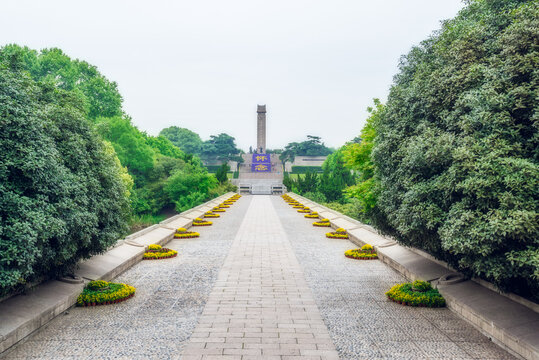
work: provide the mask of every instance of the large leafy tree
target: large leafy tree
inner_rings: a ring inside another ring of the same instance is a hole
[[[127,230],[128,202],[130,179],[120,165],[109,144],[104,143],[85,118],[84,98],[77,93],[64,90],[48,78],[36,83],[25,70],[24,51],[8,50],[1,49],[0,54],[0,188],[0,294],[4,294],[17,288],[34,279],[70,272],[78,260],[103,251],[120,237]]]
[[[174,202],[176,206],[176,211],[184,211],[199,204],[207,198],[210,190],[216,187],[218,182],[215,176],[208,174],[206,169],[198,167],[189,164],[179,171],[175,172],[167,181],[165,191]]]
[[[202,146],[202,157],[206,159],[214,159],[223,161],[227,161],[238,155],[241,151],[237,148],[235,142],[235,138],[225,133],[223,133],[216,135],[211,135],[209,140],[205,141]]]
[[[283,163],[287,161],[294,161],[295,156],[325,156],[331,154],[333,151],[329,148],[325,146],[320,137],[317,136],[307,135],[307,140],[300,142],[294,142],[287,144],[281,154],[280,158]]]
[[[30,73],[33,79],[51,82],[57,87],[66,90],[73,90],[83,92],[84,98],[88,118],[94,119],[100,116],[105,117],[118,116],[122,114],[122,98],[118,90],[116,83],[108,80],[99,72],[95,66],[91,65],[84,61],[77,60],[73,60],[57,48],[45,49],[40,52],[16,45],[7,45],[1,49],[5,55],[16,53],[24,59],[21,66]]]
[[[343,154],[343,150],[342,148],[328,156],[326,160],[322,166],[323,172],[320,178],[318,187],[320,192],[325,196],[328,201],[344,202],[345,200],[343,192],[345,189],[355,183],[355,178],[350,169],[346,167]]]
[[[122,112],[122,99],[115,83],[108,80],[93,66],[83,61],[70,58],[59,49],[45,49],[39,52],[15,45],[9,45],[2,48],[3,57],[15,54],[22,60],[19,64],[21,70],[26,70],[35,81],[46,83],[57,88],[77,95],[86,118],[94,124],[99,134],[111,144],[122,165],[126,167],[134,180],[134,187],[130,193],[132,210],[135,215],[158,214],[168,207],[173,207],[176,199],[170,198],[164,188],[169,177],[187,162],[194,167],[202,169],[202,164],[198,158],[187,155],[165,137],[154,137],[146,134],[133,125],[130,117]],[[209,191],[203,194],[205,200],[214,194]],[[130,176],[124,172],[124,177]]]
[[[344,146],[342,150],[343,154],[343,159],[347,167],[357,172],[358,176],[357,183],[351,186],[345,190],[347,195],[357,199],[359,214],[356,215],[362,220],[369,221],[371,217],[377,216],[378,210],[376,207],[377,193],[379,190],[379,182],[375,175],[375,165],[372,159],[372,150],[376,136],[376,125],[384,114],[385,107],[378,99],[374,99],[374,107],[367,108],[370,114],[360,135],[351,142]]]
[[[98,118],[96,121],[97,127],[103,138],[111,142],[115,149],[122,164],[128,168],[131,173],[137,177],[143,177],[147,172],[153,168],[156,152],[147,142],[144,134],[132,125],[130,118],[121,116],[109,118]]]
[[[539,300],[539,101],[539,2],[535,0],[474,0],[454,19],[446,22],[440,31],[417,47],[403,58],[388,99],[386,112],[376,126],[377,136],[373,153],[381,183],[377,204],[385,213],[379,218],[376,225],[402,242],[427,250],[468,274],[489,280],[506,290],[512,290]]]
[[[176,126],[172,126],[161,130],[160,135],[168,139],[176,146],[182,150],[187,153],[194,154],[200,154],[202,150],[202,146],[203,142],[198,134],[192,131],[185,128],[181,128]]]

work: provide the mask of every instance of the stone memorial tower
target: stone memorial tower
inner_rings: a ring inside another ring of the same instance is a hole
[[[266,105],[257,105],[257,147],[256,152],[260,154],[266,154]]]

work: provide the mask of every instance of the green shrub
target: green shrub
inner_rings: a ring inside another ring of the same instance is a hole
[[[0,52],[0,147],[0,246],[0,294],[6,294],[37,278],[61,275],[71,272],[79,260],[101,252],[111,245],[127,231],[127,220],[129,216],[129,190],[130,178],[120,164],[112,148],[101,140],[85,117],[85,104],[78,93],[65,91],[49,83],[34,82],[23,70],[21,55],[16,52],[7,53],[3,48]]]
[[[223,163],[219,168],[215,174],[215,176],[217,180],[220,184],[224,184],[224,183],[228,182],[228,173],[230,169],[230,168],[227,163]]]
[[[477,1],[473,0],[452,20],[445,22],[441,30],[404,57],[387,101],[385,112],[376,125],[377,135],[372,153],[380,182],[377,204],[383,215],[373,219],[376,226],[405,244],[424,249],[470,276],[480,277],[494,283],[504,290],[513,291],[539,301],[539,137],[538,129],[539,39],[539,1],[509,0]]]

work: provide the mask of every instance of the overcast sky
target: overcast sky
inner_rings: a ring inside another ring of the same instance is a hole
[[[267,148],[281,147],[291,141],[302,141],[307,134],[321,136],[328,146],[338,147],[359,134],[366,117],[366,109],[375,97],[385,100],[400,57],[440,27],[440,21],[455,16],[464,5],[459,0],[211,0],[142,1],[138,0],[48,1],[3,0],[0,15],[0,44],[16,43],[36,49],[59,47],[73,58],[83,59],[96,66],[108,78],[117,82],[124,99],[124,110],[132,116],[135,125],[152,135],[157,135],[162,128],[174,125],[188,128],[200,134],[205,141],[210,135],[225,132],[235,137],[238,145],[246,151],[250,145],[256,146],[256,104],[267,104],[268,131]]]

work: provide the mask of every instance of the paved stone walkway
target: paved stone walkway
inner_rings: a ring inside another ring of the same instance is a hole
[[[200,320],[183,354],[183,360],[207,359],[228,354],[230,359],[279,359],[283,358],[304,359],[338,359],[337,353],[327,331],[290,244],[273,206],[269,196],[254,196],[236,237]]]
[[[67,315],[61,315],[4,355],[5,359],[181,359],[185,360],[234,359],[313,359],[514,359],[447,309],[409,308],[390,302],[383,295],[390,286],[406,279],[380,261],[360,261],[344,258],[343,251],[356,246],[346,240],[331,240],[324,237],[325,229],[315,228],[279,197],[261,196],[244,196],[210,227],[200,229],[201,237],[197,239],[175,240],[166,246],[180,251],[177,258],[160,261],[142,261],[116,279],[137,286],[137,296],[123,303],[93,308],[72,308]]]
[[[381,261],[360,261],[344,257],[344,251],[358,247],[348,240],[330,239],[324,237],[329,228],[316,228],[312,226],[312,220],[306,219],[278,197],[273,197],[272,202],[288,235],[292,246],[304,271],[305,276],[341,359],[515,359],[470,325],[446,308],[436,309],[406,307],[389,301],[384,294],[393,284],[406,282],[405,278]]]
[[[201,238],[170,241],[166,246],[179,252],[176,258],[157,261],[142,261],[118,277],[115,281],[127,283],[137,288],[135,297],[119,304],[89,308],[71,308],[66,315],[60,315],[27,339],[4,354],[7,359],[179,359],[186,342],[191,335],[196,325],[250,203],[250,197],[244,197],[228,210],[209,227],[196,228],[201,234]]]

